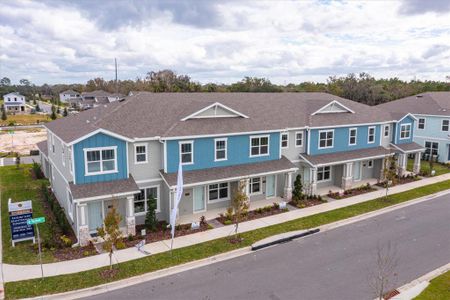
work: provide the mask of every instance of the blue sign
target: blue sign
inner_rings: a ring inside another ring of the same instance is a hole
[[[10,215],[10,223],[12,238],[12,240],[21,240],[34,237],[34,227],[33,225],[29,225],[27,224],[27,220],[32,218],[32,213],[24,213],[26,214],[22,214]]]

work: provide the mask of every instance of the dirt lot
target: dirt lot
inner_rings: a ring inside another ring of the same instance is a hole
[[[45,129],[33,128],[34,129],[29,129],[15,130],[13,135],[9,134],[8,131],[0,131],[0,152],[8,152],[12,151],[17,152],[23,155],[28,155],[30,150],[37,150],[36,142],[37,143],[47,139],[47,133]]]

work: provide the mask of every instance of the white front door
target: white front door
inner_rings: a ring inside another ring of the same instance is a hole
[[[273,197],[275,196],[275,175],[268,175],[270,176],[266,176],[266,198]]]
[[[194,187],[193,190],[193,209],[194,213],[197,212],[205,211],[206,210],[205,199],[205,190],[203,186],[199,187]]]
[[[97,229],[97,228],[101,227],[103,223],[102,204],[99,200],[98,202],[87,203],[89,204],[87,206],[88,210],[88,219],[89,231],[94,233]]]

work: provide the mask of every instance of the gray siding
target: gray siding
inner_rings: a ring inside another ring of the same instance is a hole
[[[384,129],[385,125],[382,125],[381,140],[381,146],[385,147],[389,147],[390,141],[392,140],[393,130],[393,125],[391,124],[387,124],[389,127],[389,134],[386,138],[384,135]]]
[[[306,131],[304,130],[292,130],[287,132],[289,137],[288,140],[288,148],[282,148],[280,153],[290,160],[295,162],[299,160],[299,155],[300,153],[304,153],[306,151],[305,146],[305,135]],[[296,144],[295,136],[296,132],[303,132],[303,143],[301,147],[297,147]]]
[[[47,134],[48,150],[48,157],[50,161],[62,174],[67,181],[73,181],[73,176],[70,170],[70,166],[71,162],[69,147],[66,146],[60,139],[48,132]],[[54,140],[55,150],[53,153],[52,138]],[[63,148],[64,150],[64,159],[63,156]]]
[[[161,154],[162,153],[161,148],[163,148],[162,144],[158,141],[145,141],[147,142],[128,143],[128,156],[129,168],[130,172],[136,181],[153,179],[160,178],[159,171],[162,167],[163,161]],[[135,144],[147,144],[147,163],[143,163],[135,164]]]

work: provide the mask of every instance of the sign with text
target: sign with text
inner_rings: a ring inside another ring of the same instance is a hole
[[[28,219],[27,222],[28,225],[33,225],[43,223],[45,222],[45,217],[37,217],[39,218],[32,219]]]
[[[8,205],[9,216],[11,231],[12,241],[14,247],[15,242],[27,240],[31,239],[34,240],[34,228],[31,224],[30,226],[27,221],[32,218],[32,202],[30,200],[26,201],[13,203],[9,202]]]

